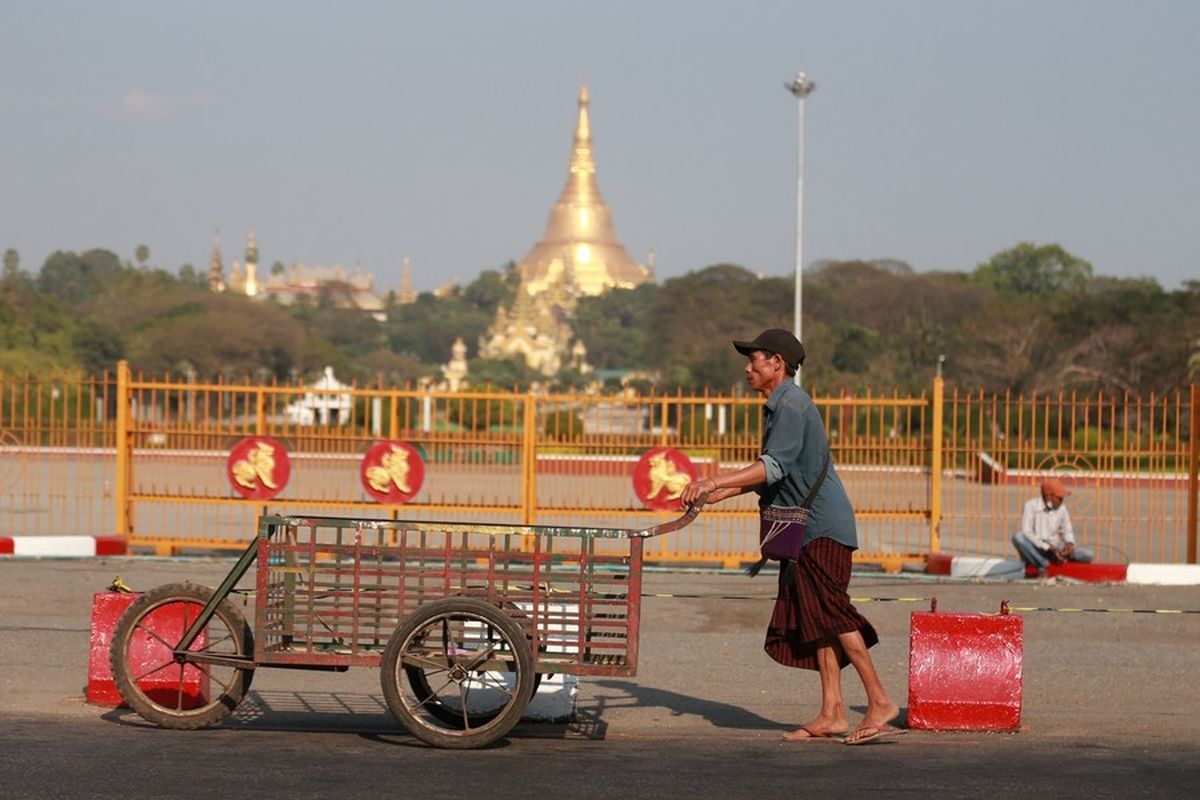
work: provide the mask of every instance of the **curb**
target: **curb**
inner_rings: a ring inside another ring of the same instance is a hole
[[[0,555],[11,555],[15,557],[48,557],[111,556],[127,555],[127,542],[124,537],[114,536],[31,536],[0,537]]]
[[[1047,570],[1049,577],[1059,576],[1085,582],[1109,582],[1151,585],[1200,585],[1200,565],[1144,563],[1125,564],[1081,563],[1070,562],[1062,565],[1050,565]],[[1027,578],[1025,566],[1021,560],[952,555],[941,553],[929,556],[925,570],[926,574],[956,577],[983,577],[1017,580]]]

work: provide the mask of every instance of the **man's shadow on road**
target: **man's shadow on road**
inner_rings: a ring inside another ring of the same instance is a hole
[[[643,686],[632,682],[616,680],[595,680],[589,682],[594,686],[622,691],[626,697],[601,696],[591,699],[580,707],[578,713],[603,719],[605,711],[611,708],[644,707],[662,707],[675,716],[693,715],[703,718],[716,727],[745,730],[773,730],[786,728],[786,723],[767,718],[737,706],[662,689]]]

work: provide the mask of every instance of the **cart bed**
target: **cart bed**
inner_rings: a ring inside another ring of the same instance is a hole
[[[423,604],[453,596],[481,598],[502,609],[522,627],[529,638],[537,672],[630,677],[636,673],[641,588],[642,540],[628,530],[314,517],[265,516],[259,521],[254,659],[256,663],[338,669],[354,665],[378,665],[387,642],[401,620]]]

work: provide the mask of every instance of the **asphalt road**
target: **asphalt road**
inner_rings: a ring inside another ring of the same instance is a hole
[[[856,749],[829,742],[782,745],[779,735],[815,714],[819,691],[815,674],[778,668],[760,650],[770,606],[774,579],[710,573],[649,573],[646,592],[673,596],[644,599],[640,674],[634,679],[593,679],[582,682],[577,718],[569,724],[524,723],[493,749],[468,752],[433,751],[406,735],[387,713],[374,669],[335,674],[260,669],[248,698],[231,718],[209,731],[177,732],[151,727],[129,711],[84,704],[91,597],[117,575],[137,589],[187,579],[214,585],[230,562],[134,559],[24,560],[0,560],[0,798],[302,796],[440,795],[735,798],[774,793],[814,791],[866,796],[976,797],[989,793],[1053,793],[1054,797],[1191,797],[1200,783],[1200,694],[1194,686],[1200,651],[1200,613],[1138,614],[1113,610],[1021,612],[1025,623],[1022,730],[1012,734],[918,732]],[[1016,608],[1200,610],[1200,588],[949,582],[900,577],[856,577],[851,592],[883,637],[872,653],[889,690],[900,705],[907,706],[909,616],[936,595],[941,612],[995,612],[1005,598]],[[866,700],[851,670],[844,683],[854,721]]]

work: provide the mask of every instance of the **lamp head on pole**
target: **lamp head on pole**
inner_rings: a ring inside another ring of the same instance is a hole
[[[784,87],[799,99],[802,99],[812,92],[816,87],[815,82],[807,79],[804,71],[799,71],[796,76],[792,81],[784,83]]]

